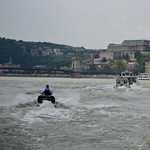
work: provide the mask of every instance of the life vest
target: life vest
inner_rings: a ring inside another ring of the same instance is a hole
[[[44,95],[51,95],[50,89],[49,88],[45,88],[44,93]]]

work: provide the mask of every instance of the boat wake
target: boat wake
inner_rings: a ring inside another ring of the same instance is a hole
[[[53,105],[50,101],[45,101],[38,107],[43,108],[48,108],[46,107],[53,108],[54,107],[54,103]]]

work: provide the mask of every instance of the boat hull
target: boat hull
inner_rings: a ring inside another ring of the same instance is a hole
[[[129,88],[133,85],[139,85],[139,83],[136,79],[136,78],[129,77],[131,78],[127,77],[129,78],[123,77],[118,77],[116,80],[116,85],[113,87],[117,87],[115,88],[124,86],[128,88]]]

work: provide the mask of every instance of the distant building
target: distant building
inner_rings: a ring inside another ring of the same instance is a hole
[[[51,53],[47,51],[42,51],[42,55],[45,56],[49,55]]]
[[[0,69],[0,73],[3,73],[2,69]],[[0,67],[2,67],[2,64],[0,64]]]
[[[101,59],[97,58],[96,59],[95,58],[93,63],[97,63],[101,62]]]
[[[72,60],[72,65],[71,69],[74,70],[80,70],[80,58],[78,57],[73,57]]]
[[[37,65],[32,68],[36,69],[46,69],[48,68],[44,65]]]
[[[54,53],[51,51],[53,50],[48,47],[43,47],[44,51],[46,51],[50,53]]]
[[[41,54],[44,56],[50,55],[50,53],[54,53],[51,51],[53,50],[48,47],[39,47],[38,50],[40,53]]]
[[[62,52],[57,52],[56,55],[62,55],[64,53]]]
[[[150,73],[150,60],[149,62],[145,62],[145,73]]]
[[[73,47],[73,50],[77,51],[75,52],[81,51],[85,51],[85,48],[83,47]]]
[[[99,58],[95,58],[93,63],[103,62],[101,61],[104,60],[108,61],[109,59],[113,60],[114,59],[113,55],[114,56],[112,52],[103,52],[99,54]]]
[[[33,49],[32,47],[31,51],[30,49],[31,55],[38,55],[38,49]]]
[[[42,52],[44,50],[42,49],[44,48],[40,47],[37,49]]]
[[[77,47],[76,52],[81,51],[85,51],[85,49],[83,48],[78,48]]]
[[[89,65],[87,64],[81,64],[80,67],[81,70],[84,70],[89,69]]]
[[[61,49],[55,49],[53,50],[56,55],[62,55],[63,53],[59,50]]]
[[[122,61],[125,66],[128,62],[129,61]]]
[[[107,60],[112,59],[113,61],[114,57],[114,53],[112,52],[102,52],[100,53],[99,54],[99,59],[102,60],[105,58]]]
[[[61,49],[55,49],[53,50],[55,54],[61,51],[59,50]]]
[[[66,66],[62,67],[59,68],[62,70],[71,70],[71,68]]]
[[[102,65],[107,64],[109,63],[107,62],[96,62],[92,63],[97,67],[95,68],[102,68]]]
[[[108,47],[107,51],[112,52],[118,52],[116,51],[120,52],[124,51],[129,52],[135,52],[136,50],[140,50],[142,53],[142,51],[146,51],[150,49],[150,40],[144,39],[137,39],[132,40],[125,40],[121,43],[123,44],[113,44],[113,43],[108,45]]]
[[[121,57],[122,57],[126,55],[128,55],[129,60],[133,61],[137,61],[136,60],[134,52],[123,52],[121,53]]]
[[[53,53],[52,49],[49,48],[45,50],[49,52],[49,53]]]
[[[134,60],[134,56],[133,54],[136,50],[140,50],[142,52],[140,53],[146,54],[150,53],[150,52],[146,52],[149,50],[150,50],[150,40],[144,39],[134,39],[132,40],[125,40],[121,43],[123,44],[116,44],[112,43],[108,45],[107,52],[113,52],[114,58],[115,59],[116,59],[120,56],[123,56],[121,55],[128,53],[129,55],[129,59],[131,56],[131,60]]]
[[[130,70],[134,68],[139,68],[139,64],[136,62],[130,62],[126,64],[126,67]]]
[[[12,63],[12,61],[11,56],[9,62],[2,64],[0,64],[1,67],[5,67],[14,68],[20,68],[20,64],[18,65]],[[0,69],[0,73],[6,72],[10,71],[7,69],[2,69],[1,71]],[[12,71],[14,71],[13,69]]]

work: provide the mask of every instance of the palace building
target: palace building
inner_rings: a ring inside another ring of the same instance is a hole
[[[145,51],[150,50],[150,40],[142,39],[138,39],[136,40],[125,40],[121,43],[123,44],[109,44],[108,47],[107,51],[110,52],[118,52],[116,51],[121,52],[119,51],[125,52],[123,51],[128,52],[135,52],[136,50],[140,50],[141,52]]]
[[[127,53],[129,54],[135,52],[136,50],[140,50],[142,52],[140,53],[147,54],[149,50],[150,53],[150,40],[144,39],[134,39],[132,40],[125,40],[121,43],[123,44],[116,44],[112,43],[108,45],[107,52],[113,52],[114,54],[114,59],[118,57],[118,56],[122,56],[122,55]]]
[[[125,40],[121,43],[123,44],[116,44],[112,43],[108,45],[107,52],[103,52],[99,54],[99,60],[103,60],[101,59],[106,58],[108,61],[108,59],[112,59],[114,60],[118,58],[119,56],[122,57],[124,55],[128,54],[128,55],[130,59],[130,60],[135,61],[134,54],[134,53],[136,50],[140,50],[142,54],[146,55],[149,54],[150,54],[150,40],[144,39],[134,39],[132,40]]]

